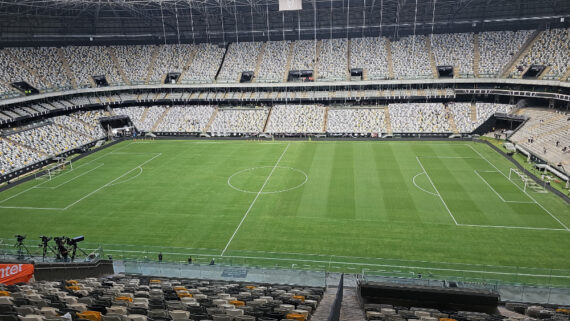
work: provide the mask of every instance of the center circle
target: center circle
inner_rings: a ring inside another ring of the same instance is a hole
[[[308,181],[308,175],[303,171],[292,167],[276,166],[259,166],[241,170],[231,175],[228,179],[227,184],[232,188],[240,192],[258,194],[269,194],[285,192],[299,188]],[[279,183],[282,179],[286,179],[280,183]]]

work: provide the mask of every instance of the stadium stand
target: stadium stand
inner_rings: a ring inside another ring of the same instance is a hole
[[[240,283],[236,282],[183,279],[157,279],[126,277],[92,278],[56,282],[46,281],[0,288],[6,295],[1,302],[3,320],[10,318],[41,321],[60,320],[58,316],[68,313],[73,320],[109,321],[130,320],[144,321],[149,320],[181,320],[252,321],[270,318],[266,320],[308,320],[318,305],[323,295],[324,289],[320,288],[281,285]]]
[[[48,87],[48,85],[40,78],[32,73],[29,69],[24,67],[23,63],[14,56],[10,54],[10,51],[4,50],[0,50],[0,77],[6,84],[4,88],[3,87],[4,92],[15,91],[9,87],[8,84],[24,81],[35,87],[39,89]]]
[[[374,80],[389,79],[387,44],[386,39],[382,37],[367,37],[365,38],[357,38],[351,39],[350,54],[350,68],[363,68],[364,79]]]
[[[129,116],[134,125],[139,131],[148,132],[152,131],[155,124],[166,110],[166,107],[160,106],[153,106],[149,107],[137,107],[117,108],[113,110],[118,115],[124,115]]]
[[[54,123],[48,123],[43,126],[20,132],[15,133],[6,137],[8,139],[37,152],[54,156],[75,148],[82,146],[100,138],[101,131],[91,128],[87,128],[76,119],[68,116],[59,116],[51,119]]]
[[[561,307],[545,307],[537,305],[524,304],[520,303],[506,303],[505,306],[500,308],[498,313],[493,314],[482,312],[465,311],[448,309],[442,310],[434,308],[430,308],[414,306],[407,306],[387,304],[371,304],[364,304],[364,309],[367,320],[407,320],[411,319],[432,320],[447,320],[484,321],[515,320],[529,319],[536,320],[565,320],[568,316],[568,309]]]
[[[356,133],[360,134],[377,133],[381,133],[386,132],[386,127],[384,121],[384,108],[330,108],[328,112],[327,129],[327,133]]]
[[[428,50],[426,46],[427,37],[425,36],[416,35],[402,38],[397,41],[391,41],[391,49],[394,72],[394,76],[398,79],[431,78],[433,77],[433,75],[428,54]]]
[[[162,45],[158,47],[157,60],[154,65],[154,68],[151,73],[149,82],[156,83],[163,83],[167,73],[173,72],[182,73],[184,69],[192,60],[195,50],[194,46],[186,44],[179,45]]]
[[[266,120],[269,113],[269,109],[263,108],[248,109],[230,108],[220,108],[209,130],[211,133],[259,133],[263,131]]]
[[[318,105],[275,105],[272,109],[265,131],[269,133],[282,134],[307,133],[320,133],[324,132],[324,128],[325,108]]]
[[[549,161],[550,163],[555,165],[570,166],[570,114],[557,111],[531,108],[525,108],[518,111],[517,114],[529,117],[529,120],[517,131],[512,135],[509,139],[534,154]]]
[[[214,107],[210,106],[174,106],[166,109],[164,118],[153,131],[162,132],[202,132],[206,127],[214,112]]]
[[[557,79],[564,75],[567,71],[570,61],[568,53],[570,49],[570,29],[551,29],[542,32],[537,39],[530,50],[521,60],[517,65],[511,76],[518,77],[522,77],[531,65],[543,65],[547,67],[542,74],[546,79]]]
[[[194,58],[188,68],[181,77],[183,82],[192,82],[209,83],[213,82],[224,55],[226,49],[212,44],[201,44],[196,47]]]
[[[125,72],[131,84],[141,84],[145,82],[147,77],[148,69],[151,64],[152,56],[152,51],[155,47],[154,46],[140,45],[134,46],[111,46],[112,50],[114,50],[120,66]]]
[[[105,76],[107,81],[111,85],[121,84],[122,80],[121,77],[113,61],[107,51],[107,47],[95,46],[70,46],[63,48],[64,54],[69,63],[72,72],[80,87],[95,87],[95,84],[92,78],[94,76]]]
[[[328,39],[322,40],[320,51],[319,59],[317,62],[318,75],[317,80],[328,81],[339,81],[346,80],[348,65],[347,59],[348,41],[347,39],[342,38],[340,39]]]
[[[422,103],[418,104],[412,103],[400,103],[396,104],[389,104],[390,121],[392,130],[395,133],[425,133],[450,132],[451,128],[445,112],[444,105],[440,103]]]
[[[28,47],[26,48],[8,48],[4,49],[14,57],[18,57],[28,67],[36,72],[39,77],[46,80],[45,86],[51,88],[71,88],[71,80],[67,78],[67,73],[63,66],[63,64],[58,53],[59,48],[51,47],[40,47],[34,48]],[[30,78],[23,78],[27,81]]]
[[[294,42],[294,44],[290,66],[289,70],[314,70],[315,66],[315,61],[317,41],[313,40],[300,40]]]
[[[523,45],[528,39],[533,32],[532,30],[525,30],[521,31],[508,31],[486,32],[479,33],[479,51],[480,55],[479,66],[479,77],[498,77],[503,69],[511,60],[515,58],[522,48]]]
[[[281,82],[286,72],[286,65],[291,43],[290,41],[270,41],[266,43],[263,53],[261,63],[257,77],[257,82]]]
[[[473,65],[474,57],[474,52],[473,33],[457,33],[453,34],[435,34],[431,36],[431,46],[434,56],[436,66],[453,66],[456,76],[467,77],[474,77]]]
[[[230,44],[224,60],[224,63],[217,78],[218,82],[228,82],[230,83],[239,82],[242,72],[249,71],[254,71],[256,66],[257,58],[260,53],[263,42],[240,42]]]
[[[18,144],[11,140],[9,138],[0,138],[0,175],[4,175],[17,170],[24,167],[38,162],[42,160],[42,157],[36,152],[22,145]]]

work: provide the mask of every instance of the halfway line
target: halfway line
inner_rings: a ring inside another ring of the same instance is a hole
[[[290,145],[289,142],[286,147],[277,161],[263,184],[258,192],[256,196],[245,213],[236,229],[235,230],[233,234],[222,251],[220,256],[223,256],[225,252],[234,238],[242,224],[248,215],[252,208],[255,203],[263,191],[263,190],[271,177],[276,168],[288,149]]]

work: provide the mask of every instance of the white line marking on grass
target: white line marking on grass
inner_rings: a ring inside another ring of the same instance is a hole
[[[139,173],[132,177],[126,180],[115,183],[108,185],[109,186],[113,186],[122,184],[132,180],[136,178],[142,174],[143,172],[143,168],[139,166]]]
[[[425,169],[418,156],[416,158],[422,169],[426,175],[426,176],[430,182],[440,199],[444,205],[446,209],[456,225],[458,225],[457,221],[448,207],[446,203],[437,189],[434,184],[429,175]]]
[[[113,184],[116,181],[120,179],[136,169],[140,168],[149,162],[162,155],[162,153],[159,153],[136,167],[126,172],[125,173],[109,182],[93,191],[81,198],[65,207],[64,210],[66,210],[85,199],[104,188],[109,186]]]
[[[474,170],[475,174],[495,193],[503,202],[507,203],[511,203],[530,204],[535,204],[535,202],[514,201],[510,201],[506,200],[489,184],[478,172],[478,170]],[[485,172],[490,172],[497,173],[496,171],[487,171]]]
[[[566,229],[560,228],[554,228],[534,227],[528,227],[510,226],[506,226],[488,225],[468,224],[458,224],[458,226],[473,227],[494,228],[516,229],[535,230],[559,231],[566,231]]]
[[[223,256],[232,241],[246,218],[257,200],[262,193],[264,189],[276,168],[277,168],[279,163],[287,151],[290,145],[291,144],[287,144],[287,145],[277,161],[273,167],[271,172],[269,174],[252,202],[242,218],[239,224],[230,238],[226,245],[222,251],[220,256]]]
[[[419,156],[417,157],[424,158],[428,158],[445,159],[479,159],[474,157],[470,157],[452,156]]]
[[[0,208],[11,209],[25,209],[42,210],[64,210],[64,208],[50,208],[32,207],[27,207],[9,206],[0,206]]]
[[[42,187],[39,185],[34,186],[34,188],[43,189],[56,189],[74,180],[91,172],[95,170],[104,165],[104,163],[101,163],[96,167],[85,172],[62,183],[59,184],[59,185],[52,187]]]
[[[293,190],[299,188],[305,184],[308,180],[308,175],[303,171],[295,168],[289,167],[279,166],[276,168],[288,169],[300,173],[305,177],[304,181],[297,185],[293,187],[285,189],[274,191],[266,192],[262,192],[262,194],[272,194],[285,192]],[[254,167],[241,170],[233,174],[228,178],[227,183],[232,189],[236,190],[241,192],[254,194],[258,193],[258,192],[241,189],[235,186],[231,182],[232,178],[235,176],[245,172],[250,171],[261,168],[268,168],[273,166],[257,166],[259,167]]]
[[[515,184],[511,181],[516,187],[524,193],[540,207],[554,219],[562,226],[563,226],[565,230],[570,232],[570,228],[569,228],[556,217],[534,198],[527,192],[522,189],[516,184]],[[508,179],[508,176],[505,174],[486,158],[478,151],[470,145],[466,144],[465,145],[469,147],[483,159],[493,167],[506,178]]]
[[[415,181],[416,177],[418,177],[420,175],[425,174],[425,172],[421,172],[417,174],[413,177],[413,181],[412,179],[414,185],[419,189],[429,194],[436,196],[439,196],[435,193],[431,192],[424,189],[418,185],[417,185]]]

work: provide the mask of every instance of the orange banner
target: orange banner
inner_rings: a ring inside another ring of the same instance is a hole
[[[33,277],[34,273],[34,265],[30,264],[0,264],[0,284],[11,285],[22,282],[27,283]]]

